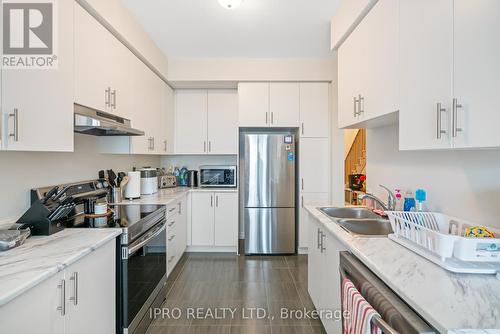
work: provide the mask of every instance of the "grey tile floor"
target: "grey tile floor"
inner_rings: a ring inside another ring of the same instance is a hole
[[[148,330],[147,334],[186,333],[220,334],[233,333],[243,334],[250,333],[309,333],[326,333],[319,320],[298,316],[290,317],[282,316],[282,310],[315,310],[307,291],[307,255],[289,256],[239,256],[231,254],[197,253],[187,253],[170,276],[167,285],[167,298],[162,311],[170,313],[155,318]],[[260,318],[256,316],[259,311]]]

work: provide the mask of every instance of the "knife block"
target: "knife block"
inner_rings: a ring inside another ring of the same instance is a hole
[[[24,229],[25,228],[29,227],[32,235],[42,235],[47,236],[55,233],[61,231],[64,227],[61,221],[50,221],[48,218],[51,212],[41,200],[38,200],[32,204],[32,205],[23,215],[16,223],[18,224],[22,224]]]

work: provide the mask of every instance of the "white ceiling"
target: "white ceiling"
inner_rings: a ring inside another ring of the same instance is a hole
[[[216,0],[122,0],[133,13],[147,32],[168,57],[179,58],[183,57],[192,58],[307,58],[326,57],[330,55],[330,20],[334,13],[340,0],[244,0],[241,6],[233,10],[228,10],[221,7]]]

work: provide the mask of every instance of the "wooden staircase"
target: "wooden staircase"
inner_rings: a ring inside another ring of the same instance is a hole
[[[366,129],[360,129],[357,134],[349,151],[345,159],[345,183],[349,184],[348,175],[353,174],[365,174],[366,162]]]

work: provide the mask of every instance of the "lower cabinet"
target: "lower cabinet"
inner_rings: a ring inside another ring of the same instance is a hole
[[[111,241],[68,267],[64,270],[51,277],[0,308],[0,333],[21,334],[29,333],[48,334],[115,333],[116,311],[115,285],[116,265],[116,243]]]
[[[305,206],[313,205],[320,206],[325,206],[330,204],[330,198],[329,193],[301,193],[300,202],[300,209],[299,228],[298,239],[299,248],[307,248],[309,244],[308,231],[308,216],[309,214],[305,208]]]
[[[238,194],[235,192],[192,192],[191,215],[191,246],[227,246],[236,247],[238,240]]]
[[[308,213],[307,222],[309,228],[308,235],[309,240],[308,255],[308,290],[314,305],[317,310],[326,310],[338,313],[341,311],[341,286],[339,270],[340,258],[340,251],[344,251],[345,247],[333,236],[313,218]],[[321,320],[327,333],[341,333],[342,328],[341,321],[329,316],[325,314]]]
[[[181,258],[186,248],[187,242],[187,196],[184,196],[176,202],[168,206],[167,207],[167,238],[166,242],[167,248],[167,277],[171,273]]]

